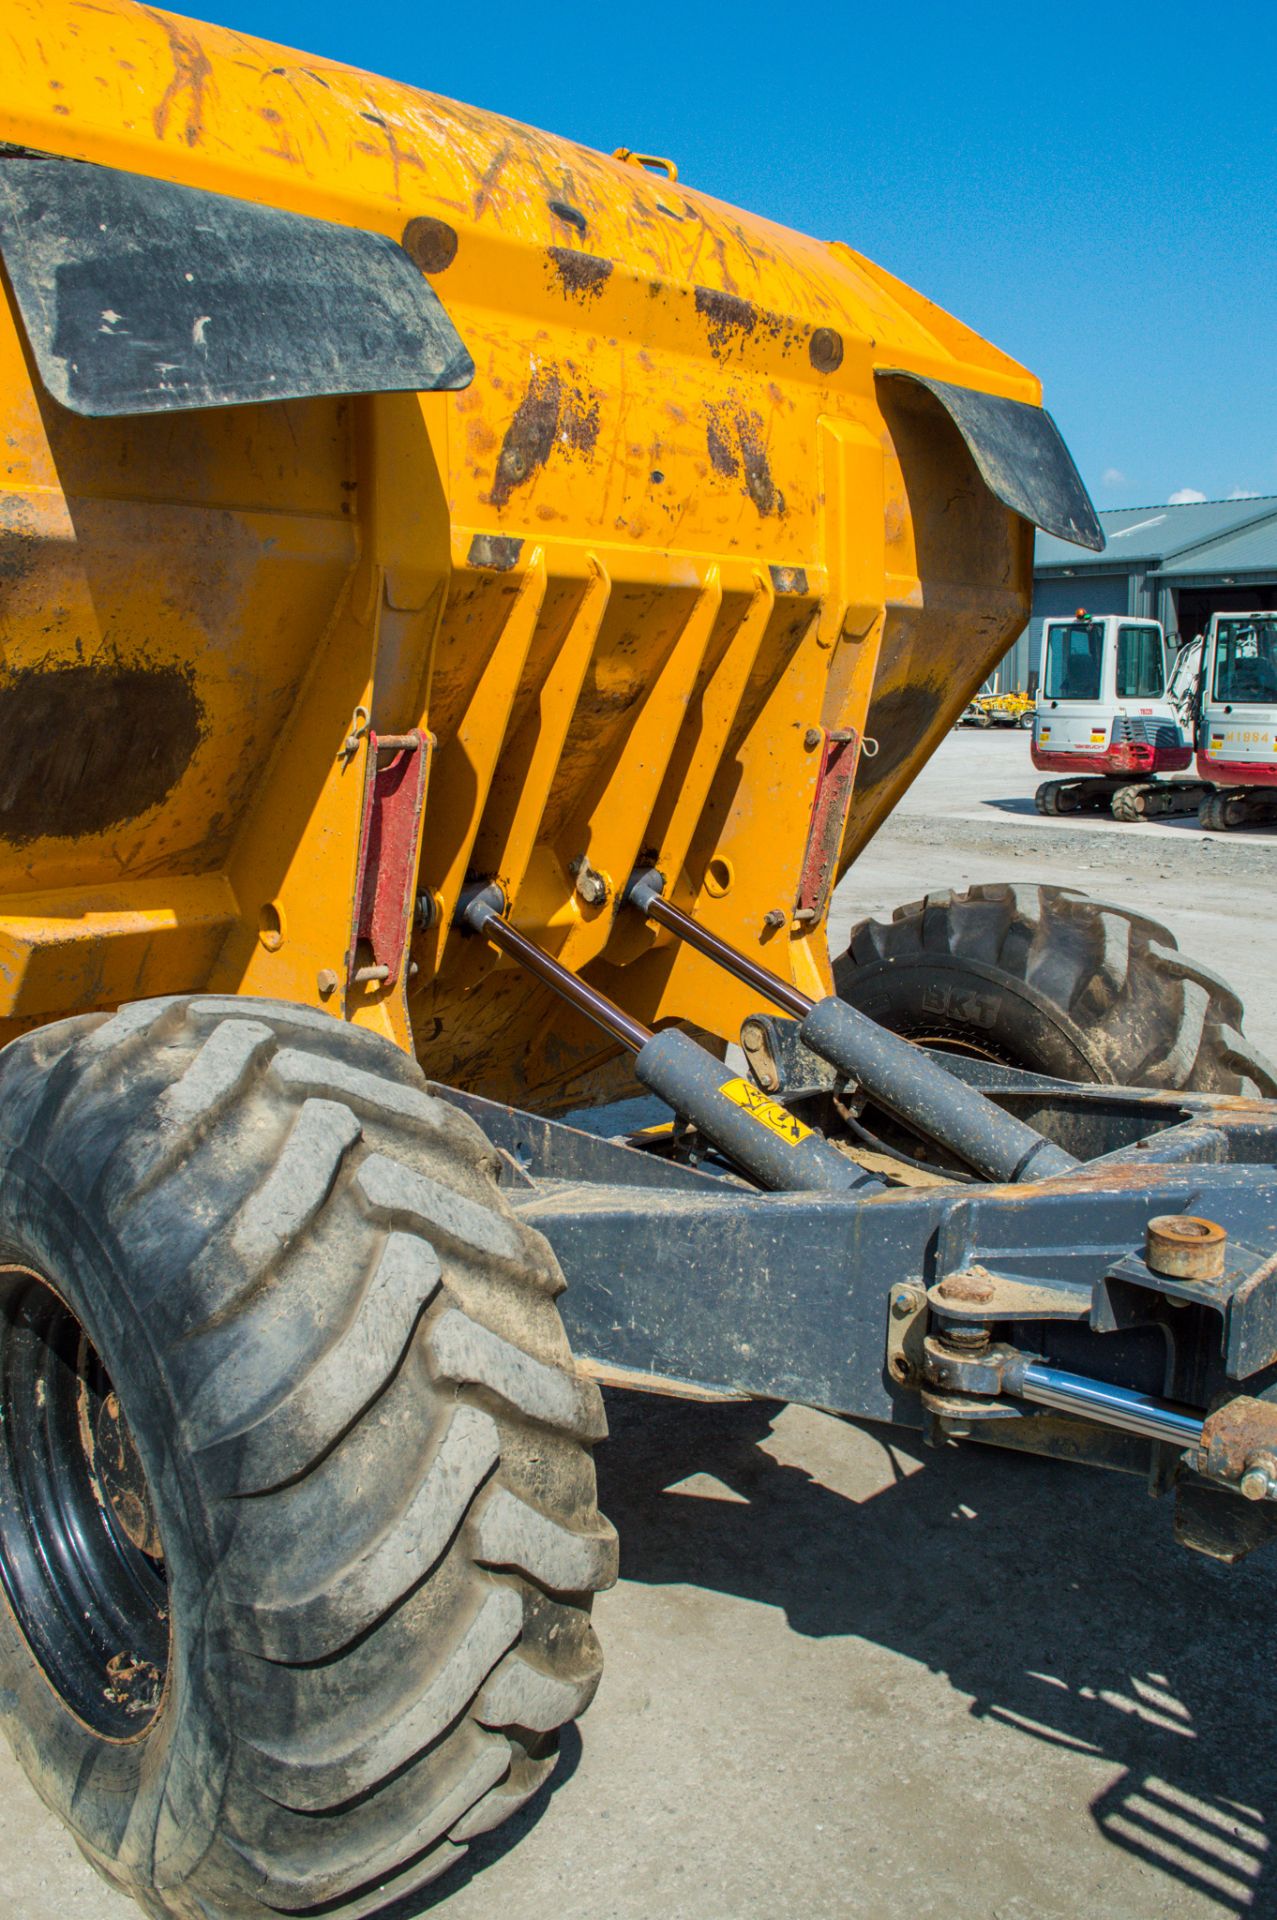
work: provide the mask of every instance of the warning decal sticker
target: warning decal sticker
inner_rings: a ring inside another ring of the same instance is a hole
[[[725,1097],[741,1108],[787,1143],[797,1146],[813,1132],[778,1103],[772,1100],[751,1082],[743,1078],[735,1078],[722,1084],[719,1090]]]

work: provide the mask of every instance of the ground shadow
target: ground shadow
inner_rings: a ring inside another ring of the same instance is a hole
[[[1012,796],[986,797],[979,802],[980,806],[1003,813],[1013,814],[1019,816],[1036,816],[1036,808],[1032,795],[1027,796]]]
[[[1236,1571],[1220,1567],[1172,1544],[1168,1503],[1151,1501],[1140,1482],[973,1447],[932,1452],[897,1432],[881,1435],[897,1474],[884,1492],[853,1502],[761,1449],[777,1409],[759,1405],[703,1406],[610,1394],[611,1440],[600,1452],[601,1503],[621,1532],[623,1577],[640,1582],[694,1584],[781,1607],[794,1631],[810,1636],[857,1635],[918,1660],[972,1697],[972,1715],[1009,1724],[1036,1740],[1101,1756],[1122,1770],[1090,1810],[1107,1841],[1228,1913],[1277,1916],[1277,1871],[1268,1855],[1277,1818],[1277,1774],[1263,1652],[1269,1641],[1273,1566],[1262,1553]],[[741,1499],[691,1499],[668,1490],[694,1472],[710,1473]]]

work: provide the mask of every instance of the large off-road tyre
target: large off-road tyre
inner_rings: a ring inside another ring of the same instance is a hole
[[[1277,1069],[1241,1035],[1242,1004],[1223,980],[1181,954],[1169,929],[1141,915],[1063,888],[990,883],[962,893],[938,892],[896,910],[891,921],[866,920],[853,928],[847,953],[833,965],[839,995],[893,1030],[931,1045],[1074,1081],[1236,1093],[1277,1094]]]
[[[0,1711],[28,1775],[101,1872],[154,1916],[230,1920],[303,1911],[355,1920],[413,1893],[531,1796],[553,1767],[558,1729],[587,1706],[600,1674],[589,1599],[616,1575],[615,1534],[597,1515],[591,1446],[606,1430],[599,1391],[575,1372],[554,1300],[563,1280],[546,1241],[516,1220],[496,1187],[496,1153],[469,1118],[425,1092],[417,1066],[380,1040],[309,1011],[253,1000],[190,998],[136,1004],[109,1018],[69,1021],[14,1042],[0,1057],[0,1568]]]

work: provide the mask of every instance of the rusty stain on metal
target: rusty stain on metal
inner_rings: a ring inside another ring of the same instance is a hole
[[[467,563],[471,568],[502,572],[512,570],[518,563],[524,543],[521,537],[496,534],[476,533],[471,541],[467,556]]]
[[[163,1677],[157,1667],[130,1652],[120,1651],[106,1662],[107,1687],[103,1689],[104,1698],[130,1715],[153,1714],[161,1698]]]
[[[562,291],[569,296],[585,301],[597,297],[602,291],[613,270],[613,262],[609,259],[569,248],[551,246],[547,250],[554,274]]]
[[[400,244],[424,273],[435,274],[443,272],[452,264],[458,250],[458,236],[455,229],[442,220],[432,216],[422,216],[410,218],[403,231]]]
[[[828,730],[814,729],[804,736],[804,746],[822,747],[811,810],[809,831],[800,874],[795,906],[797,914],[818,917],[824,912],[836,875],[837,854],[845,831],[858,761],[859,742],[854,728]]]
[[[946,1277],[938,1286],[936,1291],[940,1298],[957,1303],[981,1305],[991,1303],[994,1297],[995,1289],[989,1280],[980,1278],[970,1272],[959,1272]]]
[[[1277,1402],[1240,1394],[1212,1412],[1204,1422],[1201,1439],[1202,1470],[1214,1478],[1237,1484],[1254,1462],[1277,1457]]]
[[[1170,1277],[1201,1281],[1219,1279],[1224,1273],[1227,1248],[1227,1233],[1222,1226],[1203,1218],[1185,1215],[1164,1215],[1152,1218],[1147,1222],[1145,1260],[1151,1271]]]
[[[784,566],[772,565],[769,570],[773,586],[777,594],[802,596],[807,594],[809,589],[806,569],[800,566]]]

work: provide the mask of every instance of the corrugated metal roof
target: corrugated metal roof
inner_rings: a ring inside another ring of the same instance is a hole
[[[1180,576],[1204,573],[1227,575],[1264,572],[1277,575],[1277,501],[1273,501],[1269,520],[1243,528],[1200,549],[1194,548],[1166,560],[1159,571],[1163,575]]]
[[[1123,571],[1159,560],[1165,574],[1271,569],[1277,574],[1277,495],[1250,499],[1150,506],[1102,512],[1098,516],[1106,537],[1106,551],[1093,556],[1055,537],[1038,532],[1035,549],[1035,572],[1056,569],[1112,569]],[[1228,548],[1228,565],[1223,564],[1223,547]]]

